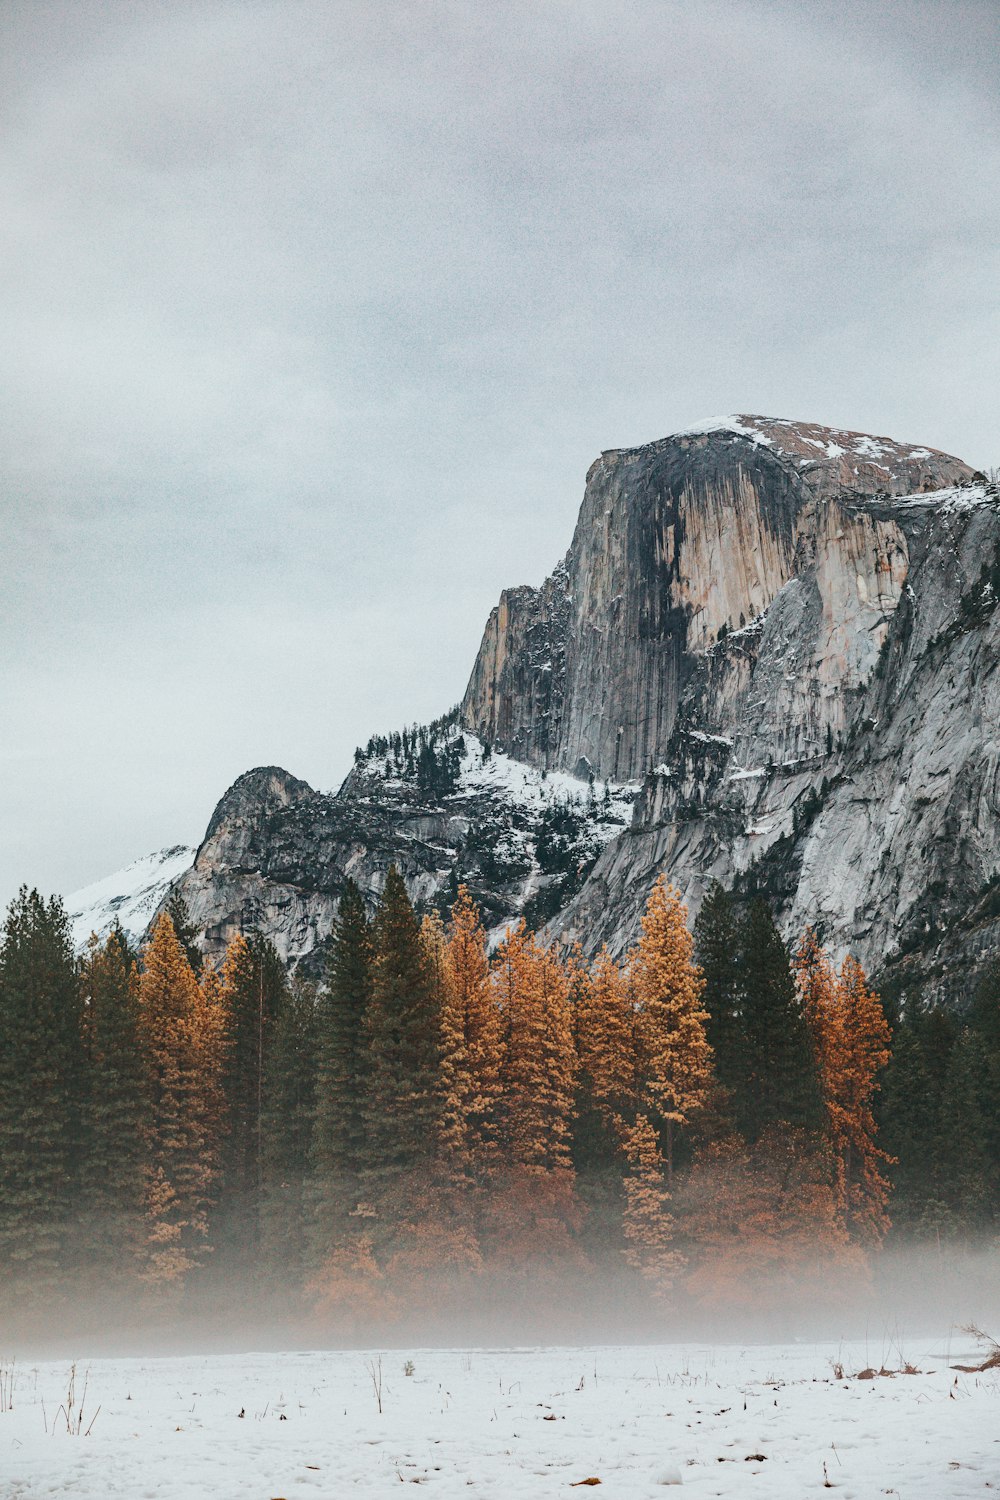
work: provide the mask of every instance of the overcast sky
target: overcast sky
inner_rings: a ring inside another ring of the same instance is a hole
[[[936,445],[983,466],[1000,463],[1000,7],[995,0],[604,1],[280,0],[276,3],[2,0],[0,7],[2,417],[0,899],[24,881],[67,893],[156,847],[200,838],[217,798],[243,769],[276,762],[320,787],[335,787],[367,735],[435,716],[461,697],[488,611],[503,585],[540,581],[568,545],[588,466],[600,450],[654,439],[705,416],[737,410],[800,417]]]

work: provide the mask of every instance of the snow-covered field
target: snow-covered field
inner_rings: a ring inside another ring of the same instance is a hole
[[[0,1497],[72,1496],[76,1500],[188,1500],[397,1496],[400,1484],[423,1486],[429,1495],[507,1500],[558,1495],[599,1479],[606,1500],[643,1500],[679,1484],[695,1495],[794,1500],[827,1492],[860,1500],[886,1495],[908,1500],[981,1496],[1000,1488],[1000,1373],[956,1374],[948,1364],[973,1361],[962,1343],[723,1347],[692,1345],[583,1348],[355,1351],[77,1360],[73,1427],[86,1380],[80,1435],[68,1432],[65,1408],[70,1362],[14,1365],[13,1410],[0,1410]],[[897,1368],[904,1358],[924,1373],[862,1380],[834,1378],[833,1361],[842,1361],[847,1376],[882,1361]],[[0,1374],[0,1408],[10,1388],[10,1358]]]

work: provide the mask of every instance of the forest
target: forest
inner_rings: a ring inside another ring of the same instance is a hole
[[[719,885],[711,887],[691,931],[680,895],[661,877],[651,892],[636,947],[621,959],[547,947],[520,921],[490,950],[479,910],[463,886],[446,916],[417,914],[394,866],[374,907],[347,881],[321,985],[288,976],[272,945],[255,934],[235,936],[218,968],[202,959],[184,903],[174,896],[137,953],[119,928],[74,956],[62,903],[23,888],[9,909],[0,946],[0,1244],[7,1304],[50,1303],[111,1285],[153,1305],[179,1306],[212,1276],[225,1277],[348,1326],[436,1301],[444,1283],[461,1295],[599,1266],[656,1306],[722,1305],[778,1296],[807,1271],[826,1287],[857,1280],[887,1244],[929,1243],[941,1254],[995,1239],[1000,1208],[1000,973],[988,970],[966,1015],[913,1004],[888,1012],[853,957],[836,967],[811,929],[788,951],[762,898],[740,905]]]

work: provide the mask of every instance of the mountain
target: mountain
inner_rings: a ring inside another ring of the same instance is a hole
[[[768,895],[788,936],[812,921],[836,950],[850,948],[883,977],[959,995],[985,956],[1000,949],[1000,693],[997,682],[1000,575],[1000,496],[969,464],[931,448],[805,423],[744,415],[711,421],[646,446],[603,453],[591,469],[570,550],[542,587],[507,589],[489,619],[460,709],[424,731],[369,743],[338,794],[318,793],[277,767],[247,772],[222,799],[181,889],[214,952],[240,924],[264,929],[290,961],[317,966],[344,878],[351,874],[374,900],[390,862],[399,863],[415,900],[444,906],[459,879],[471,885],[497,928],[522,908],[554,938],[621,949],[632,939],[650,882],[665,869],[695,909],[710,878]]]
[[[93,933],[104,938],[117,920],[132,943],[139,942],[176,881],[191,865],[195,850],[190,846],[176,845],[136,860],[120,871],[68,896],[65,903],[75,946],[80,950]]]
[[[591,468],[570,552],[541,589],[507,590],[490,618],[461,710],[466,726],[531,763],[583,768],[625,780],[643,775],[664,757],[681,708],[723,634],[757,623],[789,582],[825,570],[818,585],[845,638],[824,660],[825,690],[815,694],[812,714],[790,704],[785,749],[795,753],[824,735],[827,721],[843,729],[848,711],[842,687],[854,687],[878,653],[881,634],[907,575],[907,542],[894,507],[883,517],[863,502],[936,491],[973,479],[970,467],[939,452],[863,435],[757,417],[722,418],[641,448],[605,452]],[[702,708],[713,721],[728,712],[723,700],[739,693],[744,672],[728,670]],[[740,655],[734,644],[725,659]]]

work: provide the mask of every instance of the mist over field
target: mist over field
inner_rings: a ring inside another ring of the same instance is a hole
[[[1000,1249],[954,1245],[945,1250],[897,1246],[838,1279],[807,1263],[752,1286],[736,1281],[714,1296],[690,1297],[683,1289],[669,1299],[653,1301],[624,1274],[612,1256],[590,1267],[524,1264],[507,1277],[491,1276],[470,1285],[468,1279],[429,1276],[416,1291],[412,1282],[382,1288],[389,1313],[371,1309],[335,1315],[269,1288],[265,1295],[252,1279],[206,1273],[182,1308],[110,1287],[77,1302],[73,1298],[34,1308],[5,1309],[0,1325],[0,1357],[31,1361],[126,1356],[201,1355],[258,1351],[628,1345],[832,1344],[840,1340],[867,1348],[876,1367],[907,1359],[917,1343],[968,1353],[975,1345],[966,1331],[972,1325],[995,1335],[1000,1328]]]

